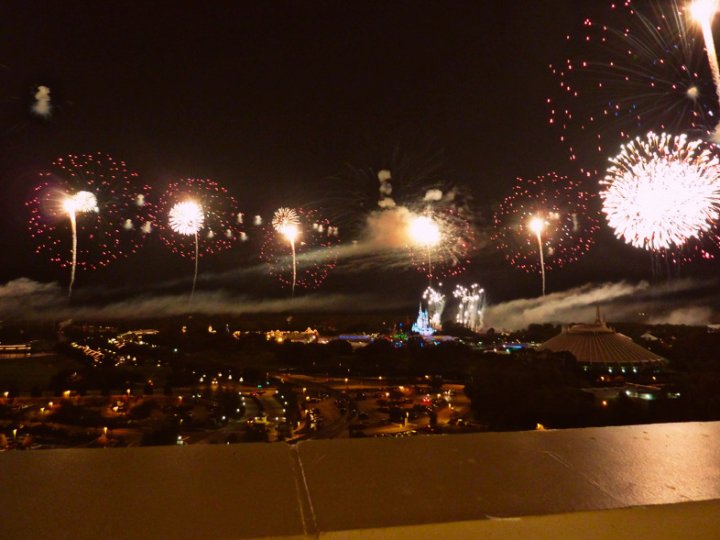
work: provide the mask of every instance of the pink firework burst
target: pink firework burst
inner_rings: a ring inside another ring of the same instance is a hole
[[[243,230],[243,218],[236,201],[225,187],[210,179],[188,178],[169,183],[158,204],[158,217],[157,226],[161,239],[172,252],[186,258],[194,259],[197,246],[198,256],[211,255],[229,249],[238,242],[247,238]],[[174,210],[191,202],[194,209],[201,214],[197,228],[197,245],[194,234],[177,233],[177,228],[173,226]]]
[[[76,244],[75,255],[77,270],[94,270],[135,252],[144,242],[154,217],[152,206],[149,202],[150,187],[141,182],[137,173],[129,169],[125,162],[116,160],[108,154],[98,152],[90,154],[68,155],[55,160],[49,169],[40,173],[42,181],[32,190],[32,198],[25,204],[30,212],[29,231],[37,243],[36,252],[47,256],[50,261],[65,269],[73,266],[73,239]],[[75,232],[69,217],[69,200],[76,201]]]
[[[543,271],[539,256],[537,236],[540,232],[544,259],[544,269],[551,270],[576,261],[588,251],[594,242],[595,235],[599,229],[599,211],[595,208],[598,196],[593,192],[583,190],[580,183],[552,172],[546,175],[527,180],[518,177],[510,195],[503,200],[493,217],[493,231],[491,238],[510,264],[527,272],[538,273]]]
[[[637,4],[628,0],[620,3],[610,2],[597,18],[585,18],[581,29],[567,36],[568,55],[563,61],[549,66],[558,81],[558,93],[547,99],[550,124],[559,139],[568,148],[570,160],[578,160],[586,169],[589,160],[616,150],[620,144],[650,130],[668,131],[702,136],[712,131],[718,111],[712,79],[703,48],[702,32],[688,15],[686,3],[649,1]],[[589,171],[596,172],[594,163]]]

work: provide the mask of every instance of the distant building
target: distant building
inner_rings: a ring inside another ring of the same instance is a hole
[[[366,334],[342,334],[337,337],[338,340],[345,341],[349,343],[353,349],[362,348],[366,346],[377,338],[377,334],[372,335]]]
[[[32,347],[30,343],[16,343],[14,344],[0,344],[0,357],[11,357],[26,356],[30,356],[32,352]]]
[[[305,331],[285,331],[277,330],[266,332],[265,336],[268,341],[275,341],[279,343],[286,341],[304,343],[314,343],[319,341],[319,332],[316,330],[308,327]]]
[[[637,372],[638,368],[665,363],[663,358],[637,344],[630,338],[607,326],[601,316],[598,308],[595,324],[579,324],[563,327],[562,332],[539,346],[538,350],[548,350],[554,352],[570,352],[585,369],[601,370],[613,373]]]

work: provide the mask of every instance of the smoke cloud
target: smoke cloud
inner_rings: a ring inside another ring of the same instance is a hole
[[[677,305],[694,303],[686,297],[711,286],[711,282],[686,279],[653,286],[644,281],[634,284],[625,282],[598,284],[589,284],[541,297],[514,300],[488,307],[485,313],[485,326],[510,331],[524,329],[530,324],[566,324],[576,322],[592,322],[595,317],[595,307],[599,306],[608,320],[623,321],[636,319],[639,312],[652,313],[647,322],[651,324],[673,324],[702,325],[709,324],[715,314],[711,308],[703,305]],[[710,299],[704,297],[703,304]]]
[[[443,192],[438,189],[431,189],[426,192],[423,200],[427,202],[435,202],[443,200]]]
[[[407,242],[407,231],[412,215],[410,211],[405,207],[400,206],[389,210],[372,212],[367,218],[366,227],[363,236],[363,243],[369,244],[372,249],[380,250],[385,249],[397,249],[405,246]]]
[[[314,294],[293,298],[269,299],[255,299],[225,291],[196,292],[191,305],[186,294],[144,295],[100,305],[70,305],[65,292],[57,283],[41,283],[25,278],[20,278],[0,286],[0,317],[29,320],[72,319],[88,320],[135,319],[185,315],[189,313],[209,315],[230,315],[274,313],[310,311],[314,312],[363,311],[363,306],[370,308],[377,306],[381,299],[369,294],[348,295],[344,294]],[[387,299],[382,299],[384,307],[397,307],[402,304],[388,305]]]
[[[380,170],[377,175],[380,184],[379,187],[380,198],[378,202],[378,207],[385,209],[390,209],[396,206],[394,199],[390,195],[392,194],[391,173],[389,170]]]
[[[35,101],[31,108],[32,112],[41,117],[47,118],[51,115],[52,109],[50,93],[50,88],[43,85],[39,85],[34,95]]]

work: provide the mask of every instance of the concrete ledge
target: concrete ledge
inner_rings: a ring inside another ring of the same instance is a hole
[[[655,540],[675,540],[681,538],[706,539],[717,539],[720,535],[720,525],[717,520],[720,513],[720,500],[587,512],[518,518],[509,518],[374,529],[321,533],[318,537],[325,540],[345,539],[382,540],[466,540],[472,538],[481,538],[485,540],[547,540],[570,539],[595,540],[651,538]]]
[[[200,538],[542,538],[636,538],[651,534],[656,537],[720,538],[720,422],[632,426],[536,432],[497,433],[406,438],[310,441],[296,445],[266,444],[9,452],[0,455],[0,535],[4,538],[172,538],[176,540]]]

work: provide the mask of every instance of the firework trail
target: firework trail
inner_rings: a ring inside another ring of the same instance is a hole
[[[456,322],[474,332],[478,332],[484,327],[484,318],[485,298],[484,289],[479,288],[479,284],[473,284],[469,289],[460,285],[456,286],[453,295],[459,302],[456,318]]]
[[[95,195],[86,191],[80,191],[66,198],[63,204],[64,209],[68,214],[71,226],[72,243],[71,252],[71,275],[68,290],[68,296],[71,296],[76,274],[77,260],[77,213],[99,212]]]
[[[172,251],[182,257],[193,259],[195,270],[190,299],[194,295],[198,273],[199,259],[204,256],[218,253],[231,248],[238,241],[243,239],[242,225],[236,201],[223,186],[210,179],[190,178],[169,183],[158,204],[158,213],[166,217],[157,221],[160,238]]]
[[[545,296],[546,288],[546,282],[545,267],[542,234],[543,229],[544,230],[547,223],[545,219],[535,216],[530,219],[528,225],[528,229],[536,235],[537,240],[539,257],[542,285],[542,296]]]
[[[686,136],[659,135],[649,132],[644,139],[638,138],[622,147],[621,152],[610,160],[611,165],[601,183],[604,188],[600,195],[603,202],[603,210],[616,236],[632,246],[652,251],[672,249],[711,233],[720,209],[720,161],[715,146],[700,140],[688,141]]]
[[[268,264],[270,274],[277,278],[283,286],[290,286],[292,296],[297,287],[308,288],[318,287],[324,281],[328,274],[335,266],[337,255],[338,229],[327,220],[318,216],[314,211],[288,208],[280,208],[275,212],[271,221],[271,226],[267,228],[260,255],[262,260]],[[290,245],[290,257],[287,256],[287,245]]]
[[[713,77],[704,58],[703,41],[691,27],[686,5],[671,1],[649,1],[639,4],[629,1],[617,3],[611,2],[597,19],[585,18],[581,30],[567,36],[567,44],[570,54],[563,62],[549,66],[557,78],[559,94],[547,99],[550,126],[557,130],[560,141],[567,146],[571,160],[584,159],[602,156],[606,151],[632,139],[636,133],[656,129],[701,135],[713,131],[718,108],[714,95]]]
[[[62,268],[70,268],[71,273],[68,294],[72,294],[77,270],[94,270],[136,251],[146,236],[143,228],[154,219],[152,206],[147,202],[150,187],[140,184],[137,173],[130,171],[124,162],[115,160],[110,156],[99,152],[94,154],[70,155],[55,160],[48,171],[40,173],[42,182],[33,189],[33,196],[26,204],[30,212],[29,230],[33,239],[37,242],[36,253],[48,255],[51,262],[58,264]],[[71,245],[66,244],[69,236]]]
[[[429,286],[424,292],[422,297],[425,301],[427,306],[428,316],[430,325],[434,330],[442,330],[442,314],[444,310],[446,300],[445,295]]]
[[[277,210],[274,214],[272,220],[272,225],[275,231],[277,232],[287,240],[291,248],[292,260],[292,275],[291,296],[294,296],[295,289],[297,278],[297,265],[295,243],[297,238],[301,231],[299,227],[300,221],[297,212],[293,209],[283,207]]]
[[[599,227],[599,213],[595,208],[596,194],[583,189],[581,183],[555,173],[527,180],[518,177],[510,195],[503,200],[493,217],[493,230],[491,238],[510,264],[527,272],[543,273],[576,261],[590,250]]]

